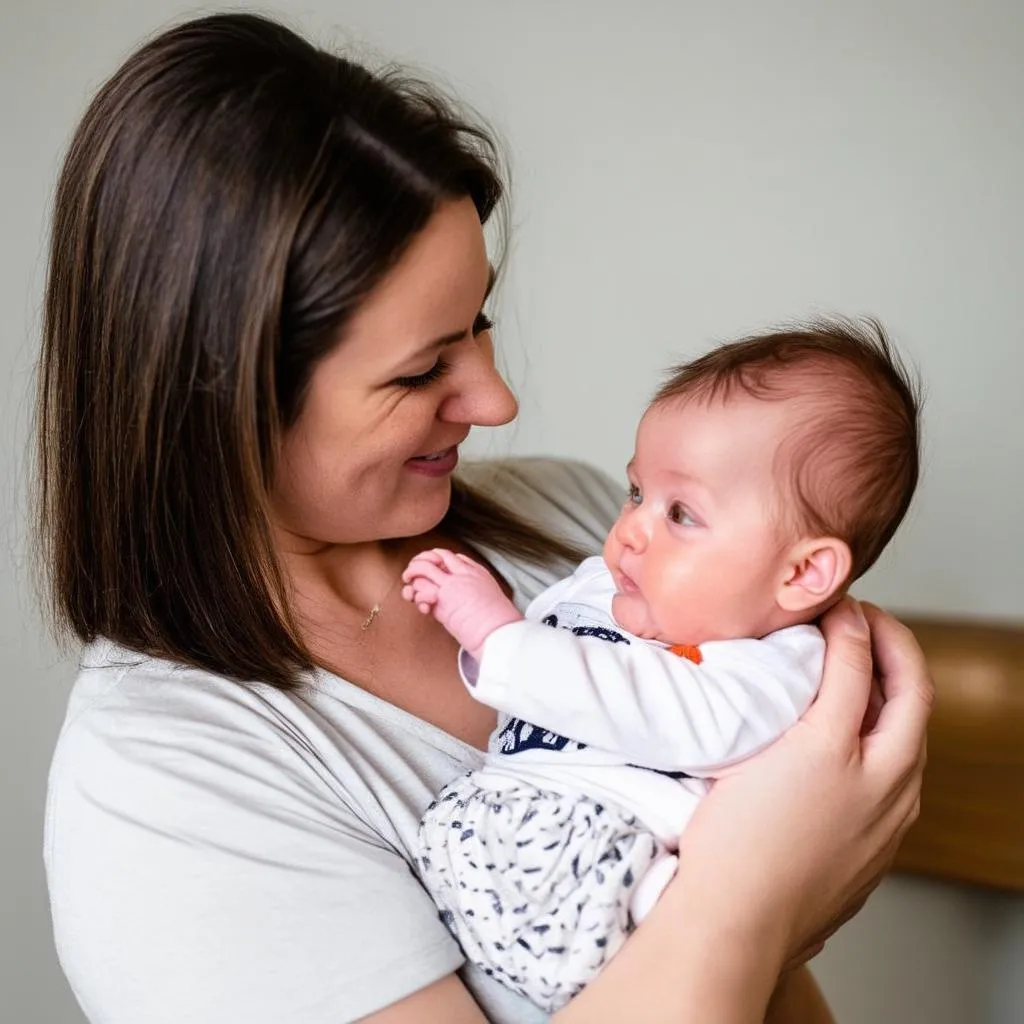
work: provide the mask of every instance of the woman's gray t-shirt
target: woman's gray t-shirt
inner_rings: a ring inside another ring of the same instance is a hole
[[[86,647],[51,769],[46,820],[45,853],[58,955],[85,1013],[96,1024],[340,1024],[368,1015],[457,970],[493,1024],[536,1024],[547,1017],[467,964],[412,870],[412,850],[421,813],[444,784],[481,763],[482,753],[432,725],[327,672],[318,670],[300,692],[286,693],[261,685],[242,686],[220,676],[152,658],[100,641]],[[521,514],[592,552],[597,552],[622,500],[622,489],[588,466],[556,460],[519,459],[469,465],[463,475]],[[540,569],[484,552],[511,586],[521,609],[567,567]]]

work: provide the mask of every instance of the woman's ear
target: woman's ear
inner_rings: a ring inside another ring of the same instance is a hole
[[[848,580],[852,566],[852,556],[848,545],[843,541],[833,537],[820,537],[801,541],[792,548],[787,558],[786,571],[777,591],[776,597],[779,607],[787,611],[799,613],[815,609],[833,597]]]

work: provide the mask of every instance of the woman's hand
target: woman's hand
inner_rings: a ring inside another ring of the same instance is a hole
[[[681,843],[678,875],[670,887],[682,890],[678,905],[716,925],[720,937],[740,937],[775,959],[778,968],[801,962],[821,950],[825,940],[859,909],[891,863],[903,835],[917,817],[925,751],[925,729],[933,701],[933,689],[921,651],[910,631],[880,610],[845,599],[823,621],[827,650],[823,683],[817,699],[802,719],[772,747],[723,774],[696,812]],[[872,709],[873,666],[884,701],[880,709]]]
[[[901,838],[917,816],[925,752],[925,730],[934,696],[922,653],[910,631],[877,609],[845,600],[826,616],[822,626],[828,647],[820,695],[801,721],[769,748],[725,773],[698,807],[681,840],[677,873],[647,918],[595,980],[554,1018],[559,1024],[680,1021],[725,1024],[763,1024],[783,969],[813,955],[833,932],[859,909],[891,862]],[[827,1011],[807,988],[798,1001],[791,982],[772,1008],[776,1019],[828,1020]],[[872,713],[872,689],[879,691],[885,702]]]

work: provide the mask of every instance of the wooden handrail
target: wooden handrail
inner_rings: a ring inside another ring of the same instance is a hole
[[[921,816],[904,841],[895,869],[1024,893],[1024,626],[1008,626],[900,615],[922,644],[936,685],[937,702],[929,727],[929,757],[922,797]]]

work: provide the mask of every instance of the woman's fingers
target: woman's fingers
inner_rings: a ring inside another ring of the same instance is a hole
[[[934,705],[935,691],[923,653],[912,632],[905,626],[875,606],[865,604],[864,612],[870,627],[875,660],[885,701],[879,712],[876,725],[865,741],[877,744],[884,740],[890,749],[898,752],[917,751],[913,767],[923,769],[925,757],[925,743],[927,723]]]
[[[690,908],[720,897],[739,922],[746,921],[769,955],[779,955],[779,962],[806,957],[856,913],[892,863],[901,840],[918,815],[927,719],[933,693],[920,649],[907,629],[871,607],[863,614],[854,601],[844,599],[821,623],[827,646],[824,676],[818,698],[799,722],[766,750],[722,773],[696,811],[680,847],[676,891]],[[877,711],[877,722],[861,735],[869,706]],[[709,893],[705,882],[710,872],[723,883]],[[765,876],[773,880],[770,894],[763,891]],[[759,851],[754,865],[748,856],[751,849]],[[879,691],[885,703],[877,709]]]
[[[873,661],[868,623],[855,600],[847,596],[825,615],[821,626],[826,642],[826,655],[822,684],[816,699],[803,718],[808,724],[821,725],[852,745],[856,744],[871,698]]]

